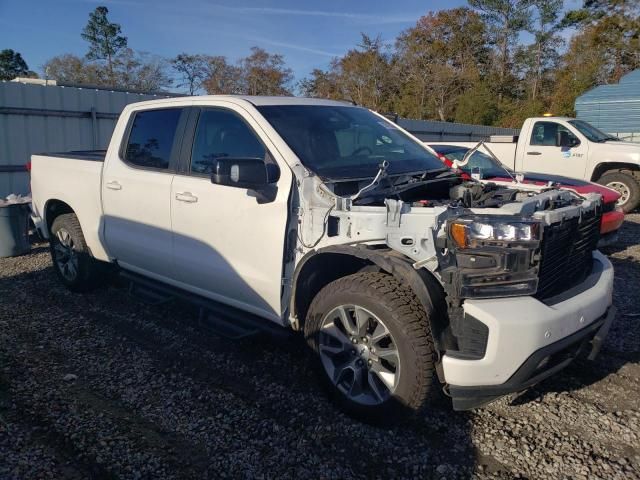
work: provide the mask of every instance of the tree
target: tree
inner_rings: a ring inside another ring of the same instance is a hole
[[[251,47],[251,54],[240,61],[240,67],[242,72],[243,90],[250,95],[291,95],[290,86],[293,79],[293,71],[286,66],[283,55],[277,54],[272,54],[261,48],[257,47]]]
[[[148,91],[158,91],[171,85],[171,81],[166,72],[166,62],[160,58],[146,53],[137,53],[130,49],[125,49],[114,59],[111,73],[107,72],[106,67],[71,54],[64,54],[53,58],[47,61],[44,66],[45,76],[56,80],[61,83],[86,85]]]
[[[577,33],[572,37],[567,50],[562,56],[558,67],[554,73],[555,84],[551,100],[551,109],[555,114],[574,115],[575,99],[584,92],[598,85],[617,82],[623,74],[640,67],[640,0],[614,0],[605,2],[600,0],[585,0],[581,9],[568,11],[560,26],[578,28]]]
[[[504,95],[510,95],[510,89],[515,84],[515,80],[511,74],[511,67],[512,51],[521,32],[529,29],[530,24],[532,0],[469,0],[469,5],[480,13],[488,25],[491,42],[496,47],[495,60],[495,72],[497,79],[497,92],[500,102]]]
[[[311,72],[310,76],[301,80],[298,85],[298,89],[301,95],[307,97],[342,100],[342,98],[338,82],[339,81],[335,71],[326,71],[319,69],[315,69]]]
[[[640,0],[613,0],[609,1],[597,0],[584,0],[583,8],[567,12],[562,22],[562,26],[576,27],[580,29],[578,35],[584,34],[589,41],[592,48],[598,49],[602,56],[602,75],[606,77],[606,82],[617,82],[621,76],[630,71],[640,67]]]
[[[115,78],[114,86],[122,88],[150,92],[158,91],[171,86],[172,82],[167,73],[168,67],[166,60],[154,55],[144,52],[136,52],[128,48],[123,50],[120,55],[114,59],[113,68],[113,74]]]
[[[390,56],[380,37],[373,38],[361,33],[361,42],[356,49],[349,50],[344,56],[333,60],[328,71],[321,74],[317,72],[315,76],[315,85],[322,94],[327,94],[336,99],[350,100],[358,104],[377,110],[387,109],[393,97],[389,90],[390,84]]]
[[[528,51],[530,59],[528,63],[529,70],[528,75],[530,83],[530,97],[532,101],[536,100],[541,90],[544,86],[543,83],[548,73],[555,68],[559,59],[558,49],[562,44],[562,40],[557,34],[559,26],[558,20],[563,6],[563,0],[534,0],[533,4],[537,13],[537,17],[534,22],[536,26],[531,28],[535,41],[533,45],[529,46]]]
[[[27,64],[22,57],[21,54],[11,49],[5,49],[0,51],[0,80],[11,80],[18,77],[33,77],[37,75],[34,72],[30,71]]]
[[[203,83],[208,76],[209,57],[202,55],[193,55],[185,53],[181,53],[171,60],[171,67],[181,76],[182,82],[176,85],[181,88],[186,87],[190,95],[193,95],[202,88]]]
[[[495,123],[498,118],[499,113],[495,94],[485,80],[481,80],[466,90],[458,96],[454,120],[457,122],[474,124],[491,125]]]
[[[242,68],[229,64],[224,56],[207,57],[207,63],[206,67],[207,73],[202,83],[203,87],[208,94],[238,94],[245,93],[242,78]]]
[[[555,74],[555,85],[551,100],[551,110],[554,114],[571,116],[575,115],[574,106],[577,97],[594,86],[607,83],[609,79],[609,73],[605,67],[606,63],[603,46],[598,43],[598,33],[592,28],[586,28],[571,39],[568,49],[562,57],[559,67]]]
[[[108,11],[107,7],[100,6],[90,13],[88,22],[81,34],[82,38],[90,43],[89,50],[85,57],[90,60],[102,60],[106,62],[107,72],[109,77],[113,77],[113,68],[115,57],[122,51],[127,48],[127,38],[121,35],[121,28],[119,24],[110,22],[107,17]]]
[[[393,78],[400,83],[399,95],[395,106],[398,113],[415,118],[437,117],[441,121],[451,120],[454,116],[458,95],[480,81],[486,70],[488,59],[487,37],[484,22],[476,13],[465,7],[428,14],[420,19],[415,26],[402,33],[396,43]]]
[[[72,54],[62,54],[48,60],[43,66],[44,76],[48,79],[53,79],[61,83],[93,85],[99,86],[105,83],[104,72],[101,66],[88,62],[85,58],[81,58]]]

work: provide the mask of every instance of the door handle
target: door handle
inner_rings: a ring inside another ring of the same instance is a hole
[[[120,190],[122,189],[122,185],[118,182],[116,181],[106,182],[106,188],[113,190]]]
[[[535,151],[531,151],[526,153],[528,154],[526,155],[540,155],[543,153]]]
[[[194,203],[198,201],[198,197],[194,195],[189,192],[177,192],[175,195],[175,199],[178,201],[189,203]]]

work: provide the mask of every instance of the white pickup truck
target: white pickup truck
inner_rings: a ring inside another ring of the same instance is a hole
[[[103,282],[105,266],[164,290],[181,292],[219,309],[221,304],[267,323],[302,331],[317,360],[321,377],[338,404],[354,415],[374,420],[417,411],[438,391],[433,381],[442,382],[456,409],[469,409],[533,385],[567,365],[581,351],[595,357],[614,317],[612,302],[613,269],[608,259],[596,250],[602,204],[599,194],[580,195],[555,188],[536,193],[464,180],[442,164],[420,141],[373,111],[339,102],[296,98],[205,96],[152,101],[127,106],[121,115],[107,151],[32,156],[33,219],[42,235],[49,239],[54,268],[62,282],[72,291],[85,291]]]
[[[640,206],[640,143],[627,142],[602,132],[585,121],[563,117],[538,117],[525,120],[519,136],[492,136],[485,144],[502,163],[513,170],[520,172],[536,172],[566,176],[596,182],[618,191],[621,195],[618,204],[625,212],[629,212]],[[474,146],[475,142],[454,142],[455,145]]]

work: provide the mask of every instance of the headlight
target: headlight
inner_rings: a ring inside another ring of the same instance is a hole
[[[509,242],[531,242],[540,240],[541,228],[540,222],[533,220],[514,221],[498,217],[495,219],[486,218],[478,219],[467,217],[459,217],[450,221],[448,231],[450,237],[459,249],[478,247],[483,244],[489,244]]]

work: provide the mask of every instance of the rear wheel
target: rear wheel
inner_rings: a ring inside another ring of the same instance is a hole
[[[64,214],[55,218],[51,227],[50,248],[54,269],[59,278],[70,291],[83,292],[91,290],[103,282],[107,272],[104,264],[93,258],[87,246],[79,223],[75,214]]]
[[[358,273],[334,281],[321,290],[311,304],[305,325],[305,338],[317,356],[322,378],[334,400],[348,413],[368,421],[378,422],[413,414],[421,409],[432,394],[432,383],[435,371],[433,345],[430,335],[427,315],[411,289],[400,284],[394,277],[381,273]]]
[[[612,189],[617,191],[621,196],[617,203],[617,206],[621,207],[624,212],[628,213],[632,211],[640,205],[640,185],[634,176],[623,172],[608,172],[598,179],[598,183]]]

